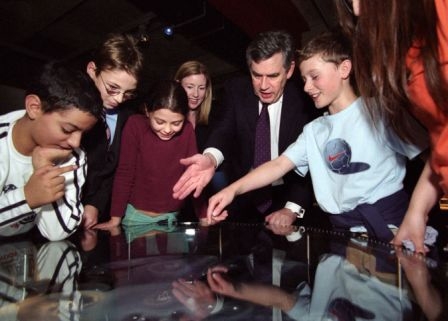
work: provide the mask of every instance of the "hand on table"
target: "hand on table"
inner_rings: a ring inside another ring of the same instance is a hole
[[[266,228],[272,231],[274,234],[279,235],[286,236],[290,235],[294,232],[296,232],[296,229],[297,227],[293,225],[286,226],[284,225],[269,224],[265,226],[267,227]]]
[[[291,211],[292,210],[285,208],[283,208],[270,214],[265,218],[265,222],[269,224],[269,225],[286,226],[290,226],[295,222],[296,218],[296,214]]]
[[[408,240],[414,244],[415,248],[415,252],[423,254],[427,253],[429,250],[424,244],[424,239],[426,224],[426,218],[422,215],[410,215],[407,213],[394,238],[392,242],[395,246],[402,247],[403,241]]]
[[[97,231],[92,229],[86,229],[82,231],[82,233],[81,242],[80,242],[82,250],[86,252],[93,250],[96,247],[97,243]]]
[[[404,271],[406,278],[411,286],[413,292],[417,302],[428,320],[439,320],[441,314],[443,309],[443,303],[439,291],[431,281],[431,276],[425,261],[420,255],[409,255],[403,252],[400,247],[396,252],[400,264]]]
[[[226,279],[223,275],[225,275],[228,271],[227,267],[219,265],[211,268],[207,271],[207,280],[211,290],[216,293],[227,296],[236,297],[237,292],[234,285]]]
[[[121,232],[120,228],[121,218],[119,217],[112,216],[110,220],[108,222],[100,223],[94,226],[93,228],[96,229],[109,231],[113,237],[114,236],[119,235]]]
[[[211,309],[216,303],[216,296],[207,285],[206,283],[197,280],[193,281],[188,281],[184,279],[179,279],[172,283],[172,292],[179,302],[181,302],[188,310],[192,312],[194,316],[201,319],[207,317],[210,313]]]
[[[207,224],[212,225],[224,220],[227,218],[228,214],[227,210],[224,210],[226,206],[230,204],[233,200],[235,196],[235,193],[230,185],[219,192],[212,196],[209,200],[209,204],[207,210]]]
[[[97,208],[91,205],[85,205],[84,208],[83,219],[82,217],[83,225],[84,229],[90,229],[97,224],[98,220],[98,214],[99,216],[98,210]]]

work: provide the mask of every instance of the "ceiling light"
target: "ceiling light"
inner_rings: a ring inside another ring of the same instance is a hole
[[[164,28],[163,31],[164,35],[165,35],[169,37],[171,37],[174,33],[174,27],[172,26],[168,26]]]

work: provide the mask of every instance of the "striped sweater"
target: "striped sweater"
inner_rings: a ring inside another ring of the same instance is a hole
[[[30,230],[36,225],[43,236],[50,240],[61,240],[72,234],[81,223],[83,208],[81,201],[81,188],[85,181],[87,169],[85,153],[80,149],[73,150],[71,158],[61,166],[77,164],[78,168],[71,172],[65,173],[65,194],[61,199],[38,208],[31,209],[25,200],[24,187],[33,171],[32,159],[17,152],[12,143],[12,129],[17,120],[23,116],[26,111],[20,110],[0,116],[0,232],[0,236],[9,236],[24,233]]]

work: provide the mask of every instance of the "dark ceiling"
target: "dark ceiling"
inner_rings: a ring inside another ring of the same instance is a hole
[[[66,61],[83,69],[91,51],[111,32],[130,32],[147,41],[142,43],[142,48],[145,58],[145,66],[142,82],[143,86],[171,75],[182,62],[191,59],[197,59],[205,63],[210,69],[215,87],[219,86],[222,81],[235,74],[245,72],[244,50],[247,44],[256,33],[270,29],[288,29],[297,39],[298,43],[306,40],[313,35],[333,26],[335,22],[332,0],[62,0],[1,0],[0,5],[1,18],[0,23],[0,86],[23,88],[30,74],[45,62],[52,60]],[[174,35],[170,37],[163,35],[164,26],[174,26]],[[0,89],[0,101],[4,91]]]

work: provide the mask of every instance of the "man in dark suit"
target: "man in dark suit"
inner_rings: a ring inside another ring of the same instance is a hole
[[[174,188],[174,197],[183,198],[193,191],[196,198],[212,176],[216,167],[220,165],[224,159],[228,162],[230,182],[246,174],[254,167],[255,135],[258,117],[263,103],[268,105],[270,129],[270,158],[275,158],[297,139],[305,124],[311,120],[313,107],[305,105],[307,101],[302,90],[291,81],[295,67],[294,57],[295,49],[291,35],[282,31],[270,31],[258,35],[249,45],[246,51],[246,58],[252,79],[239,79],[231,81],[226,87],[223,101],[225,115],[212,131],[203,155],[197,155],[181,161],[189,167]],[[312,204],[312,191],[309,178],[302,178],[291,171],[267,190],[258,190],[237,198],[229,210],[231,216],[237,215],[238,220],[258,218],[266,216],[265,220],[271,224],[291,225]],[[257,205],[269,198],[272,204],[265,210],[261,210]]]

